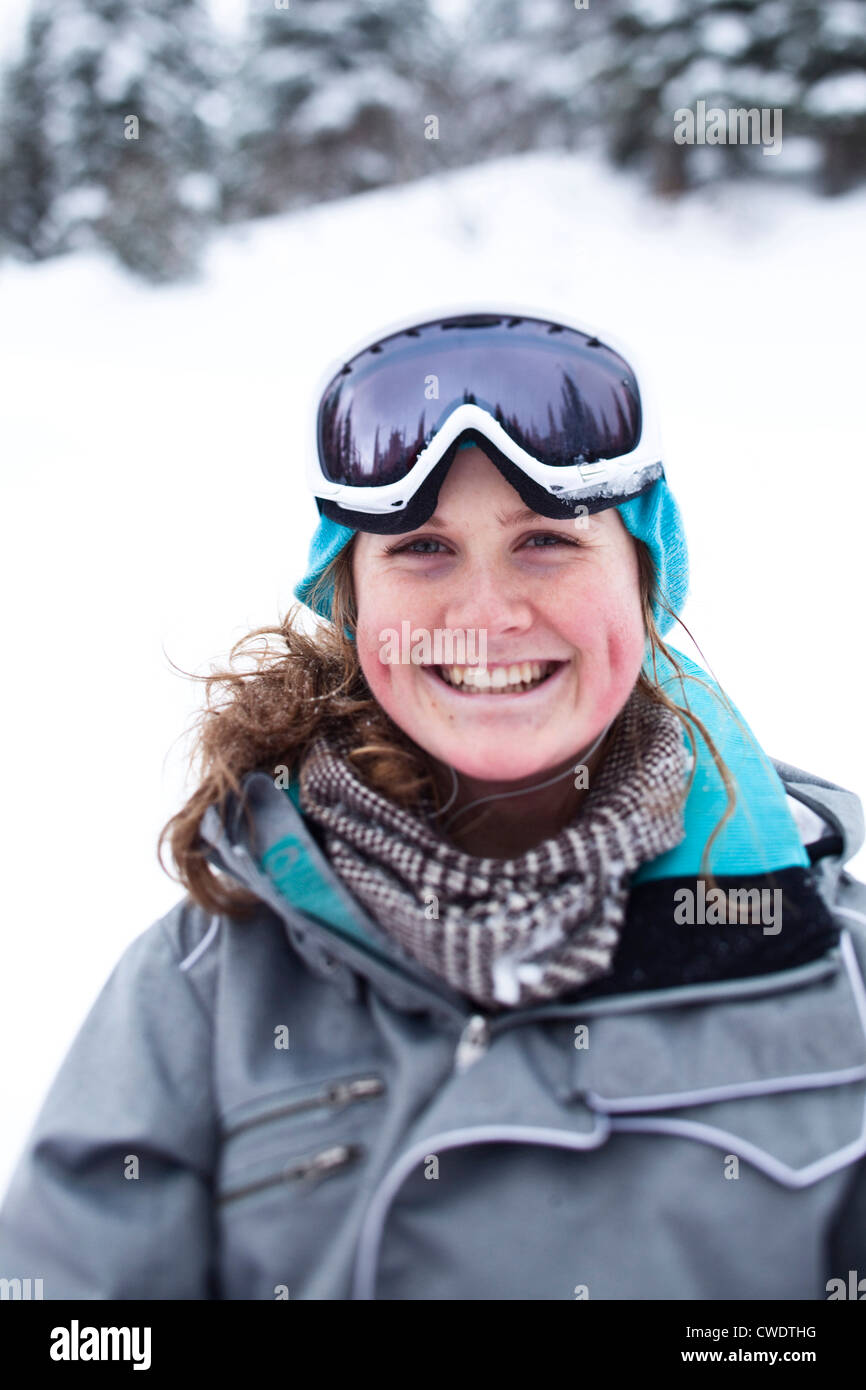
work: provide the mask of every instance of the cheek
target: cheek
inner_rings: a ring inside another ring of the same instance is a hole
[[[380,660],[383,645],[378,634],[390,625],[369,615],[366,620],[359,613],[359,618],[356,639],[359,659],[363,673],[372,692],[377,698],[386,693],[390,686],[392,667]]]
[[[628,570],[610,575],[601,572],[587,581],[585,576],[578,576],[581,582],[569,587],[568,595],[559,589],[555,598],[554,614],[558,615],[560,631],[570,639],[574,647],[588,653],[619,655],[627,660],[632,658],[636,650],[643,652],[645,636],[637,573],[632,577]]]
[[[362,671],[373,695],[393,717],[393,703],[400,697],[401,679],[405,679],[407,668],[398,662],[381,660],[383,653],[394,652],[394,643],[387,645],[387,634],[396,634],[398,639],[402,632],[401,623],[411,617],[413,627],[421,624],[407,610],[407,606],[398,593],[390,590],[388,586],[383,586],[379,591],[372,593],[359,605],[356,637],[358,654]]]
[[[618,601],[609,611],[607,626],[607,661],[619,688],[626,694],[637,678],[645,656],[646,637],[636,564],[633,583],[622,586]]]
[[[578,670],[586,706],[593,704],[605,720],[611,718],[622,705],[638,676],[644,659],[646,640],[636,565],[633,574],[626,557],[620,557],[617,566],[610,570],[606,567],[590,577],[584,570],[568,593],[558,591],[550,616],[556,631],[578,652]]]

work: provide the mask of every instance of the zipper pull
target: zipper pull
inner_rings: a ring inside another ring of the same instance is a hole
[[[347,1082],[337,1082],[329,1089],[328,1098],[329,1103],[340,1106],[354,1099],[367,1099],[382,1094],[385,1088],[381,1079],[376,1077],[357,1078]]]
[[[336,1145],[309,1158],[287,1165],[282,1174],[286,1180],[300,1179],[313,1184],[329,1173],[344,1166],[359,1156],[361,1151],[360,1146],[350,1144],[348,1145]]]
[[[489,1022],[487,1018],[479,1013],[471,1016],[462,1031],[455,1054],[454,1070],[458,1073],[464,1072],[478,1060],[488,1049],[490,1038]]]

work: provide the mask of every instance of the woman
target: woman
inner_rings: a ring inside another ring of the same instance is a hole
[[[43,1278],[44,1298],[273,1299],[827,1299],[866,1265],[866,915],[866,889],[842,869],[863,841],[861,805],[852,793],[769,758],[706,671],[662,642],[684,600],[688,568],[680,515],[663,473],[651,408],[631,354],[564,320],[490,307],[397,325],[330,368],[317,404],[318,455],[310,476],[321,518],[297,595],[324,620],[312,635],[293,619],[250,635],[254,668],[206,678],[223,695],[202,713],[200,788],[165,830],[187,897],[130,945],[104,988],[51,1089],[0,1213],[0,1275]]]

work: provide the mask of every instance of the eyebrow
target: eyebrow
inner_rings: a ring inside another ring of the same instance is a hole
[[[503,527],[511,526],[533,521],[545,522],[558,519],[548,518],[529,508],[524,507],[505,513],[495,513],[496,518]],[[436,512],[424,525],[431,526],[439,526],[447,529],[448,522]],[[558,520],[569,521],[569,517],[563,517]]]

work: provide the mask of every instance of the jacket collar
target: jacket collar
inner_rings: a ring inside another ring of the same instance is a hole
[[[463,1021],[471,1010],[465,998],[401,951],[355,899],[335,873],[294,801],[265,773],[254,770],[242,779],[242,800],[251,813],[252,831],[247,824],[239,798],[230,796],[224,822],[213,805],[204,813],[198,833],[208,847],[207,858],[213,865],[231,876],[273,910],[282,923],[293,947],[314,973],[341,988],[348,999],[357,996],[360,980],[367,979],[386,1000],[401,1010],[431,1012]]]
[[[471,1002],[403,953],[353,897],[335,873],[293,798],[264,772],[250,772],[242,781],[243,801],[251,811],[251,832],[237,798],[230,798],[225,825],[212,805],[199,826],[211,863],[232,876],[278,914],[292,944],[316,973],[331,980],[350,995],[357,991],[359,978],[366,978],[399,1009],[428,1010],[463,1019],[472,1011]],[[775,759],[772,763],[785,789],[816,811],[835,829],[835,837],[814,848],[823,849],[815,867],[789,867],[786,887],[791,903],[802,908],[785,928],[783,952],[756,926],[750,944],[732,963],[725,955],[725,926],[699,936],[665,930],[664,918],[647,932],[648,920],[658,906],[650,897],[670,891],[675,879],[657,880],[633,887],[622,945],[615,974],[586,988],[580,999],[678,985],[693,989],[707,982],[787,970],[820,956],[833,945],[839,933],[827,908],[843,866],[864,842],[862,805],[853,793]],[[694,971],[695,953],[707,963],[704,971]],[[664,949],[677,942],[678,950],[663,949],[659,966],[659,932]],[[712,940],[720,948],[715,956],[707,949]]]

